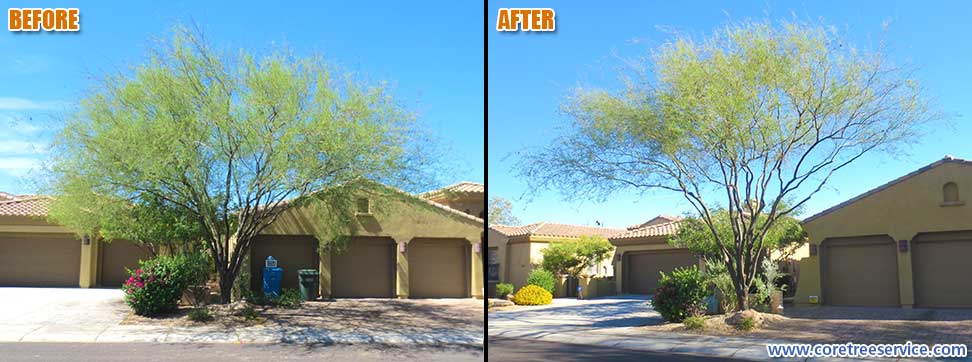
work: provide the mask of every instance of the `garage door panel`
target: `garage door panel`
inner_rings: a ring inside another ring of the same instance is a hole
[[[116,240],[109,243],[103,243],[101,246],[101,279],[100,284],[104,287],[118,287],[122,286],[129,276],[126,269],[137,269],[139,265],[139,260],[146,260],[152,257],[149,253],[128,240]]]
[[[677,268],[698,265],[698,257],[688,251],[682,250],[672,251],[634,252],[626,254],[624,264],[625,275],[624,292],[635,294],[653,294],[658,287],[658,282],[660,278],[660,272],[668,273]]]
[[[8,235],[0,235],[0,286],[72,287],[79,286],[80,272],[81,246],[79,241],[72,235]]]
[[[396,254],[395,242],[388,238],[366,238],[358,237],[350,240],[347,249],[340,253],[333,253],[331,257],[332,281],[332,293],[333,297],[358,298],[390,298],[395,296]]]
[[[933,234],[916,237],[913,246],[912,254],[916,305],[923,307],[972,307],[972,275],[968,259],[972,252],[972,235],[964,234],[951,234],[956,238],[944,238],[940,235]]]
[[[468,296],[466,285],[467,264],[466,259],[468,241],[456,240],[415,239],[408,243],[409,273],[409,296],[413,298],[459,298]]]
[[[297,271],[301,269],[319,269],[319,253],[318,242],[314,237],[305,235],[263,235],[251,241],[251,291],[262,291],[263,272],[266,258],[272,255],[277,261],[278,267],[283,269],[281,288],[298,288],[298,280]]]
[[[823,244],[823,263],[822,270],[824,303],[831,305],[856,306],[900,306],[897,270],[897,251],[894,241],[887,236],[882,237],[864,237],[827,240]]]

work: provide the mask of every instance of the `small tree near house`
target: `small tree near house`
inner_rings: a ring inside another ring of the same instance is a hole
[[[54,142],[50,188],[55,197],[56,220],[79,220],[104,208],[122,209],[152,204],[178,211],[198,227],[199,237],[214,262],[219,281],[221,302],[230,303],[232,285],[243,267],[252,239],[289,209],[306,206],[316,208],[333,235],[316,235],[324,245],[352,232],[351,227],[356,195],[384,192],[381,183],[413,192],[428,185],[427,161],[432,159],[424,149],[412,115],[401,107],[381,84],[371,84],[327,65],[319,57],[299,58],[286,51],[275,51],[261,58],[245,52],[229,53],[212,48],[199,33],[178,28],[171,42],[152,52],[147,61],[128,72],[109,75],[81,101],[79,112],[68,120]],[[109,229],[101,222],[68,223],[79,234]]]
[[[582,236],[577,240],[566,240],[552,243],[541,251],[543,258],[540,267],[557,275],[566,275],[574,278],[581,276],[584,272],[606,260],[614,250],[614,246],[606,239],[600,236]]]
[[[877,151],[894,153],[916,138],[919,125],[937,118],[909,70],[892,65],[882,51],[862,51],[852,46],[832,28],[799,22],[746,22],[727,25],[708,38],[697,40],[679,36],[661,46],[646,60],[629,62],[633,69],[620,92],[581,88],[564,104],[564,113],[573,120],[571,127],[548,146],[524,152],[517,167],[535,190],[552,187],[562,190],[566,197],[604,196],[626,190],[665,190],[679,193],[689,202],[714,240],[715,252],[727,267],[741,310],[749,309],[748,294],[765,256],[766,236],[782,218],[793,215],[828,184],[832,175],[865,155]],[[718,209],[724,210],[729,232],[719,232]]]

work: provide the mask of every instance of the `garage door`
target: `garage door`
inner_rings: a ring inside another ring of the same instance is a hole
[[[658,282],[661,272],[669,273],[676,268],[698,265],[699,258],[686,250],[663,250],[665,251],[631,252],[625,254],[623,265],[624,273],[623,289],[625,293],[636,294],[653,294],[658,287]]]
[[[0,286],[30,286],[59,287],[75,287],[79,286],[81,249],[81,242],[72,235],[34,235],[0,234]]]
[[[251,242],[251,261],[250,266],[252,291],[262,291],[263,270],[265,265],[265,261],[268,256],[272,256],[277,260],[277,264],[283,271],[281,288],[298,288],[298,281],[297,270],[302,269],[319,269],[318,241],[313,236],[301,235],[260,235]]]
[[[464,240],[416,239],[409,242],[407,250],[409,263],[409,298],[458,298],[467,297],[467,247],[469,243]]]
[[[116,240],[109,243],[102,244],[100,272],[101,278],[100,284],[104,287],[120,287],[128,279],[129,275],[126,269],[137,269],[139,260],[146,260],[151,258],[150,254],[129,241],[121,240]]]
[[[348,247],[344,252],[331,254],[332,282],[332,293],[333,297],[358,298],[390,298],[395,296],[396,254],[395,242],[389,238],[372,238],[358,237],[349,241]]]
[[[824,304],[832,305],[857,306],[900,306],[897,270],[897,250],[894,240],[887,236],[864,237],[827,239],[822,244],[821,272]]]
[[[972,232],[955,232],[951,233],[943,233],[921,234],[913,240],[912,255],[914,282],[916,305],[923,307],[972,307],[972,275],[968,259],[972,254]]]

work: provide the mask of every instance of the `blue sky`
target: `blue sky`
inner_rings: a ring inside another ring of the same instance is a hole
[[[440,182],[451,183],[462,180],[484,182],[484,36],[482,8],[452,1],[420,2],[377,2],[366,5],[356,1],[288,2],[291,8],[283,9],[266,2],[213,1],[204,3],[185,1],[150,2],[144,1],[74,1],[70,6],[80,8],[81,33],[14,33],[0,30],[0,125],[5,131],[0,133],[0,191],[16,193],[36,193],[35,179],[38,162],[45,157],[52,131],[101,75],[130,67],[141,62],[156,39],[165,38],[174,24],[197,22],[214,45],[230,49],[245,49],[257,52],[266,51],[276,44],[284,44],[302,55],[317,52],[345,69],[364,75],[368,80],[385,80],[440,142],[446,166],[459,171],[440,176]],[[65,7],[65,2],[43,1],[10,1],[4,8],[4,23],[7,7]]]
[[[546,142],[558,134],[557,127],[567,124],[568,120],[556,113],[569,88],[580,85],[616,89],[620,59],[643,55],[676,32],[697,37],[704,36],[729,21],[799,18],[823,21],[839,28],[859,47],[873,48],[882,37],[890,43],[889,52],[894,62],[918,67],[916,75],[940,109],[951,116],[944,127],[929,128],[908,154],[896,157],[874,154],[861,159],[834,177],[827,188],[809,202],[803,216],[808,216],[948,155],[972,159],[972,125],[967,120],[972,102],[972,46],[967,16],[972,12],[972,3],[954,2],[927,6],[918,2],[888,1],[719,2],[715,1],[620,1],[597,7],[594,2],[489,1],[487,9],[488,36],[488,82],[488,195],[509,198],[514,204],[514,214],[524,222],[551,221],[588,225],[600,221],[608,226],[621,227],[643,221],[661,213],[681,214],[692,208],[680,195],[662,191],[645,194],[626,193],[613,196],[604,201],[566,202],[556,190],[547,190],[529,198],[522,198],[527,186],[512,170],[517,152],[532,144]],[[498,7],[554,7],[557,19],[557,31],[553,33],[500,33],[493,30]],[[886,35],[883,30],[884,22],[890,24]]]

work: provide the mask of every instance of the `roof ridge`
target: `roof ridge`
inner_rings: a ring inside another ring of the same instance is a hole
[[[878,192],[882,191],[906,180],[928,171],[946,163],[953,163],[965,165],[972,165],[972,160],[968,160],[945,155],[944,157],[917,169],[911,172],[880,185],[815,214],[803,219],[800,223],[805,223],[813,220],[861,200]]]

